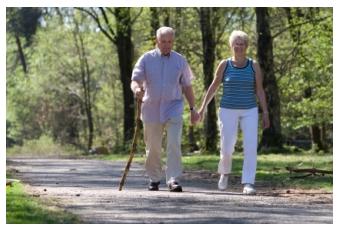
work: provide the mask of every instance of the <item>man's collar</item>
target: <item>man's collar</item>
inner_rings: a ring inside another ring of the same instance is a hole
[[[171,52],[165,55],[163,53],[162,55],[160,49],[157,47],[156,46],[156,51],[159,56],[164,57],[168,57],[169,59]]]

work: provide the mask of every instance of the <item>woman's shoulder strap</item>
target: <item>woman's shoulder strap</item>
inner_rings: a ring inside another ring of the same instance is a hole
[[[226,74],[226,70],[228,69],[229,64],[231,60],[231,58],[228,58],[224,61],[226,61],[224,71],[223,69],[222,77],[222,81],[223,83],[225,72]]]
[[[254,60],[252,58],[248,58],[249,62],[249,65],[253,72],[255,73],[254,66],[253,68]]]

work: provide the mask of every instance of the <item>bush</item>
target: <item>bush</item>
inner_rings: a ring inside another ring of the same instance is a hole
[[[7,155],[21,155],[40,156],[44,155],[45,156],[55,156],[76,155],[80,155],[82,152],[71,145],[62,145],[55,142],[53,140],[51,137],[44,135],[37,139],[24,141],[22,146],[17,145],[11,148],[7,148]]]

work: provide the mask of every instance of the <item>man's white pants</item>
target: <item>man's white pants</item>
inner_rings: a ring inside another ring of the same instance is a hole
[[[219,113],[219,121],[220,133],[221,137],[220,142],[221,149],[220,154],[220,161],[218,167],[218,173],[223,174],[227,174],[231,173],[232,163],[232,155],[234,151],[235,145],[237,138],[238,131],[238,127],[239,121],[243,135],[243,140],[244,158],[242,174],[242,184],[249,183],[254,185],[256,172],[257,162],[257,154],[258,132],[258,107],[249,109],[232,109],[220,108]]]
[[[178,181],[182,173],[181,154],[181,138],[183,121],[182,120],[182,116],[171,118],[164,124],[152,123],[144,123],[144,139],[146,146],[146,155],[147,157],[145,165],[146,171],[149,177],[152,182],[157,182],[161,180],[162,176],[162,168],[161,159],[162,145],[163,131],[166,130],[167,134],[167,142],[166,153],[167,157],[166,168],[166,179],[167,183],[174,181]]]

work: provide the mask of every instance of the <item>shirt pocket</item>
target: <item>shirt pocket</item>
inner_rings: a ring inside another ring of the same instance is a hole
[[[145,95],[143,101],[148,102],[153,102],[158,101],[161,95],[161,83],[160,70],[158,69],[154,69],[151,67],[147,69],[146,70],[146,77],[145,88],[146,86]]]
[[[180,82],[181,76],[181,70],[179,69],[174,69],[168,73],[163,92],[164,92],[164,96],[166,100],[177,100],[182,98],[182,87]]]

